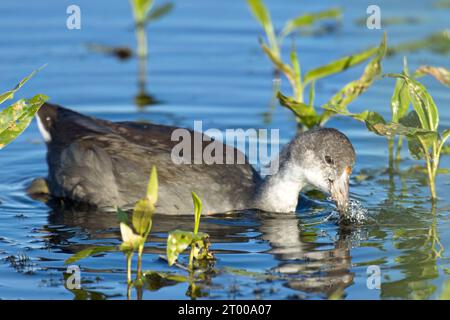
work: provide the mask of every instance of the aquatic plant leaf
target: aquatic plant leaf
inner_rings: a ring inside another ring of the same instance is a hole
[[[280,34],[280,38],[283,38],[299,29],[303,27],[310,26],[318,21],[328,19],[337,19],[341,18],[342,14],[342,8],[332,8],[321,11],[313,13],[304,14],[287,21],[281,33]]]
[[[450,87],[450,71],[443,67],[439,67],[427,66],[426,65],[418,68],[415,73],[413,77],[420,77],[425,75],[429,75],[433,77],[438,81],[444,85],[448,87]]]
[[[73,255],[63,262],[66,264],[70,264],[78,261],[79,260],[101,253],[114,251],[118,250],[117,246],[94,246],[82,250]]]
[[[432,131],[436,131],[438,127],[439,121],[439,115],[437,107],[433,99],[423,84],[422,84],[408,76],[404,74],[388,74],[387,76],[403,79],[408,87],[409,97],[412,103],[413,107],[417,114],[420,120],[421,126],[424,129]]]
[[[192,197],[194,205],[194,214],[195,220],[194,233],[197,234],[198,232],[200,221],[202,210],[202,203],[200,199],[196,194],[195,192],[192,192]]]
[[[46,95],[39,94],[30,99],[21,99],[3,110],[0,114],[0,150],[10,143],[22,133],[29,125],[34,117],[35,114],[48,98]]]
[[[189,278],[184,276],[165,272],[156,272],[153,271],[149,272],[144,272],[144,285],[146,289],[152,291],[156,291],[164,287],[170,286],[185,282],[189,282]]]
[[[155,205],[158,199],[158,178],[156,166],[153,166],[151,172],[147,189],[146,198],[154,205]]]
[[[123,223],[120,223],[120,228],[123,244],[119,248],[123,251],[132,250],[136,250],[141,243],[142,243],[143,239],[140,235],[136,235],[131,228],[127,225]]]
[[[187,248],[191,245],[194,234],[193,232],[189,232],[178,230],[176,230],[169,233],[167,241],[167,245],[166,252],[169,266],[173,265],[178,258],[179,254],[183,252]]]
[[[283,95],[280,91],[277,95],[281,105],[291,110],[300,120],[303,125],[308,128],[312,128],[318,124],[320,118],[317,114],[313,107],[304,103],[299,102],[293,99]]]
[[[133,211],[132,219],[132,223],[134,228],[139,235],[143,237],[146,237],[150,231],[152,226],[152,219],[155,209],[153,203],[148,199],[140,199],[136,204]]]
[[[194,243],[205,241],[205,239],[209,238],[209,234],[199,232],[197,233],[179,230],[174,230],[169,233],[167,240],[167,247],[166,251],[168,263],[170,266],[174,264],[178,258],[179,254],[181,254],[184,250],[190,246],[196,244]]]
[[[279,48],[277,40],[275,34],[273,26],[269,12],[264,4],[262,0],[247,0],[247,3],[252,13],[256,19],[261,25],[265,31],[271,49],[274,55],[278,57],[279,55]]]
[[[428,50],[434,53],[443,55],[450,53],[450,30],[447,29],[445,30],[433,33],[422,39],[411,41],[399,44],[400,45],[390,47],[387,51],[388,56],[394,55],[403,52],[414,52],[422,50]]]
[[[35,70],[27,76],[22,79],[15,87],[14,89],[8,91],[1,94],[0,95],[0,104],[1,104],[5,101],[14,97],[15,92],[16,92],[30,79],[41,69],[43,68],[41,67],[40,69],[36,70]]]
[[[409,94],[406,86],[403,80],[397,79],[393,94],[391,99],[391,103],[392,121],[397,122],[403,117],[404,117],[407,112],[409,108],[410,103]]]
[[[247,3],[251,10],[251,11],[257,20],[263,27],[264,28],[269,28],[271,24],[271,20],[270,15],[266,7],[262,1],[258,0],[247,0]]]
[[[146,23],[154,21],[159,19],[171,12],[175,4],[171,3],[166,3],[161,5],[156,6],[150,11],[149,12],[146,18]]]
[[[260,44],[264,53],[265,53],[278,70],[284,73],[288,79],[292,82],[294,81],[295,77],[295,73],[293,69],[288,65],[282,62],[278,55],[272,50],[264,43],[261,40]]]
[[[130,1],[132,8],[134,17],[137,24],[143,24],[145,21],[147,15],[153,3],[153,0],[130,0]]]
[[[450,145],[443,145],[441,149],[441,155],[450,155]]]
[[[119,223],[123,223],[128,224],[129,222],[128,216],[127,213],[120,208],[117,207],[116,211],[117,215],[117,216]]]
[[[383,40],[377,49],[375,57],[369,62],[360,78],[347,84],[326,103],[323,107],[325,109],[340,114],[348,112],[347,107],[350,103],[369,88],[370,86],[381,73],[381,62],[385,55],[386,49],[386,34],[384,34]],[[329,117],[333,113],[328,113],[322,117]],[[328,120],[325,118],[321,121]]]
[[[349,56],[344,57],[334,61],[328,64],[314,69],[307,72],[304,77],[304,81],[305,85],[314,80],[316,80],[338,73],[345,71],[345,70],[361,63],[362,63],[380,52],[380,47],[374,47],[359,53]]]
[[[308,103],[311,108],[314,108],[315,94],[315,81],[312,81],[310,85],[309,95],[309,99]]]

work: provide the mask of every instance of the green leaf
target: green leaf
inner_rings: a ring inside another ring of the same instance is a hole
[[[391,99],[391,103],[392,121],[397,122],[403,117],[404,117],[409,108],[410,103],[408,91],[404,81],[397,79],[393,94]]]
[[[293,99],[283,95],[281,92],[278,92],[277,96],[281,105],[289,109],[298,117],[300,121],[305,127],[310,128],[315,127],[318,123],[320,118],[317,114],[313,107],[304,103],[299,102]]]
[[[202,210],[202,203],[200,199],[196,194],[195,192],[192,192],[192,197],[194,205],[194,215],[195,219],[194,234],[197,234],[198,232],[200,221]]]
[[[40,94],[30,99],[21,99],[5,109],[0,114],[0,150],[10,143],[16,138],[28,127],[36,113],[48,98],[47,96]]]
[[[283,38],[295,31],[303,27],[313,25],[315,22],[326,19],[339,19],[342,15],[342,8],[333,8],[314,13],[310,13],[299,16],[288,21],[285,25],[280,35],[280,38]]]
[[[154,205],[155,205],[158,199],[158,178],[156,166],[153,166],[151,172],[147,189],[146,198]]]
[[[247,3],[252,13],[256,19],[261,25],[265,31],[271,49],[274,55],[278,57],[280,56],[278,43],[270,16],[269,12],[264,4],[262,0],[247,0]]]
[[[118,249],[116,246],[93,246],[95,247],[90,247],[82,250],[73,255],[63,262],[66,264],[70,264],[82,259],[101,253],[115,251]]]
[[[411,101],[414,109],[419,117],[422,128],[431,131],[436,131],[438,127],[439,121],[439,115],[437,107],[433,99],[425,87],[420,83],[404,74],[388,74],[387,76],[403,79],[408,87],[409,98]]]
[[[324,105],[323,108],[335,112],[339,114],[348,112],[347,107],[350,103],[369,88],[370,86],[381,73],[381,63],[386,51],[386,34],[385,34],[381,43],[376,52],[376,56],[369,62],[360,78],[347,84]]]
[[[349,56],[341,58],[330,63],[326,65],[311,70],[305,74],[304,81],[305,85],[314,80],[316,80],[338,73],[342,72],[346,70],[367,60],[373,56],[380,53],[381,47],[375,47],[365,51]]]
[[[146,21],[146,23],[151,22],[157,20],[166,15],[172,10],[174,6],[173,3],[168,3],[157,6],[156,6],[151,10],[147,16]]]
[[[150,231],[152,226],[152,220],[153,214],[155,210],[154,206],[150,200],[146,199],[140,199],[136,204],[133,211],[132,219],[132,223],[134,228],[138,234],[142,237],[146,237]]]
[[[438,81],[444,85],[448,87],[450,87],[450,71],[443,67],[424,66],[420,66],[416,71],[414,75],[415,78],[420,77],[425,75],[429,75],[433,77]]]
[[[295,81],[295,71],[288,65],[282,62],[278,55],[264,43],[260,42],[263,51],[268,57],[272,62],[278,70],[285,74],[285,75],[289,80],[292,83],[296,82]]]
[[[201,241],[205,241],[209,236],[208,234],[200,232],[196,234],[192,232],[185,231],[179,230],[174,230],[169,233],[167,240],[167,251],[166,251],[168,263],[170,266],[174,264],[178,258],[179,254],[180,254],[187,248],[197,242]]]
[[[153,0],[130,0],[131,6],[132,6],[133,14],[137,25],[138,24],[143,24],[145,21],[148,13],[153,3]]]
[[[247,3],[250,8],[252,13],[256,19],[261,25],[264,29],[266,29],[271,28],[272,24],[269,12],[264,4],[261,0],[247,0]]]
[[[21,80],[15,87],[15,88],[4,93],[0,94],[0,104],[1,104],[5,101],[14,97],[15,92],[16,92],[30,79],[40,70],[46,66],[44,66],[39,69],[34,71],[30,74]]]
[[[130,227],[124,223],[120,223],[120,229],[123,243],[119,248],[123,251],[129,251],[136,250],[141,243],[143,242],[143,238],[139,235],[136,235]]]
[[[116,212],[117,212],[117,216],[119,223],[121,222],[127,224],[129,223],[128,214],[120,208],[117,207]]]

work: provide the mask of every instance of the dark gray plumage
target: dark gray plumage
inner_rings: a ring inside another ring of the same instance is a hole
[[[167,214],[192,214],[191,191],[195,191],[203,201],[205,213],[217,213],[254,208],[268,211],[281,212],[294,211],[297,204],[299,191],[308,184],[327,192],[332,191],[332,184],[339,179],[354,162],[355,154],[350,142],[343,134],[334,129],[318,129],[297,135],[284,149],[279,158],[280,171],[263,180],[250,164],[173,164],[171,157],[172,148],[179,142],[171,140],[171,134],[176,127],[130,122],[113,122],[92,118],[52,104],[45,104],[38,113],[38,125],[46,141],[48,150],[47,159],[49,172],[47,180],[50,194],[54,198],[61,198],[73,204],[87,204],[106,211],[116,206],[128,208],[144,195],[151,167],[155,165],[158,169],[159,187],[159,197],[157,205],[157,212]],[[234,152],[235,157],[245,157],[240,151],[225,145],[224,152]],[[223,145],[219,141],[203,142],[203,148],[212,143]],[[192,139],[201,133],[191,132]],[[332,158],[332,163],[328,163],[328,157]]]

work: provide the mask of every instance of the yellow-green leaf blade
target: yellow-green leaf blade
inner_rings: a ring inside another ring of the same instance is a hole
[[[10,143],[22,133],[29,125],[33,119],[35,114],[48,98],[47,96],[39,94],[30,99],[22,99],[10,106],[4,109],[0,114],[0,150]]]

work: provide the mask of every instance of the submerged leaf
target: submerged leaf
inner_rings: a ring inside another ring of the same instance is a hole
[[[64,262],[66,264],[70,264],[75,262],[81,259],[101,253],[115,251],[118,249],[116,246],[93,246],[95,247],[90,247],[80,251],[73,255]]]

